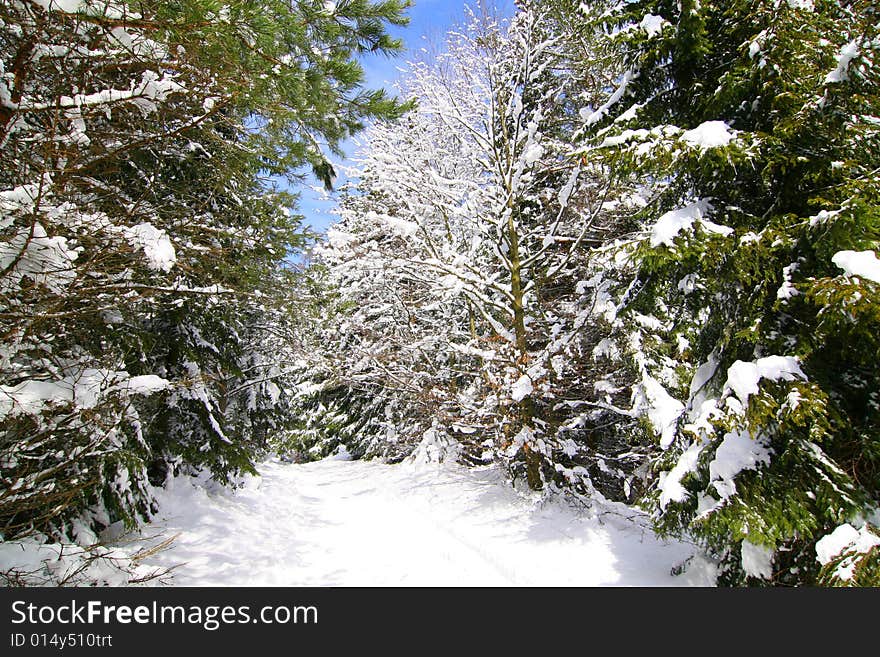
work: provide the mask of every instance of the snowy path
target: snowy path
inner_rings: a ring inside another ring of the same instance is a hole
[[[698,559],[686,575],[672,578],[669,570],[695,553],[692,545],[659,541],[645,526],[645,519],[629,520],[615,513],[595,514],[556,503],[539,505],[519,495],[493,471],[468,471],[455,466],[400,464],[328,460],[299,466],[272,461],[260,466],[262,477],[252,478],[234,494],[220,488],[210,493],[180,478],[159,495],[162,505],[158,518],[146,531],[170,536],[179,534],[171,548],[153,557],[147,564],[176,567],[172,584],[199,586],[405,586],[496,585],[599,586],[622,585],[667,586],[712,584],[711,568]]]

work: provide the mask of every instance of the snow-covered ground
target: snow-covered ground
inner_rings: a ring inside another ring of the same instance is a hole
[[[561,501],[539,502],[513,490],[495,470],[469,470],[449,464],[398,464],[329,459],[299,466],[270,460],[260,466],[261,476],[248,478],[240,490],[208,489],[181,478],[159,494],[162,507],[155,521],[144,532],[176,537],[171,548],[152,557],[143,564],[173,567],[173,585],[212,586],[534,586],[669,586],[714,584],[714,568],[696,555],[683,575],[671,576],[671,570],[698,552],[691,544],[659,540],[648,527],[646,518],[619,504],[579,510]]]

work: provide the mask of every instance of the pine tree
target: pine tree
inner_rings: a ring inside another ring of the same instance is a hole
[[[878,498],[878,384],[877,193],[877,10],[870,3],[770,0],[746,2],[635,2],[619,6],[603,24],[620,51],[623,73],[604,101],[584,121],[594,136],[588,156],[611,158],[626,175],[651,182],[656,192],[642,215],[647,233],[638,254],[637,295],[629,305],[630,326],[636,327],[639,315],[657,320],[655,330],[641,331],[630,353],[644,368],[645,411],[666,452],[657,464],[661,479],[652,500],[661,527],[669,531],[689,530],[704,539],[721,560],[727,582],[813,583],[818,573],[815,543],[841,523],[870,523]],[[667,389],[654,387],[664,363],[676,365],[663,379]]]
[[[386,24],[403,24],[406,2],[235,2],[70,2],[15,0],[0,7],[0,153],[11,165],[0,170],[0,288],[4,342],[0,409],[3,491],[0,501],[0,529],[5,539],[37,530],[90,542],[92,531],[122,519],[129,524],[150,513],[149,465],[159,481],[170,464],[209,468],[220,480],[250,467],[269,430],[288,422],[286,400],[275,382],[285,374],[268,356],[282,357],[283,327],[291,303],[280,296],[287,254],[301,242],[290,196],[270,188],[268,176],[286,174],[296,183],[309,169],[330,183],[329,153],[371,118],[399,115],[403,108],[383,93],[362,90],[363,70],[354,57],[371,52],[393,54],[401,45],[386,35]]]

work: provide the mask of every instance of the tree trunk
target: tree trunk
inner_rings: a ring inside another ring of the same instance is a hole
[[[516,346],[519,357],[517,364],[521,365],[526,362],[528,353],[525,322],[524,297],[522,281],[521,264],[517,232],[512,211],[508,219],[508,235],[511,278],[511,291],[513,298],[513,324]],[[543,486],[540,470],[541,461],[540,454],[534,450],[531,445],[525,444],[522,449],[525,459],[528,486],[533,490],[541,490]],[[530,426],[534,413],[534,406],[531,397],[525,397],[519,404],[519,413],[522,426]]]
[[[511,269],[511,291],[513,298],[513,318],[516,347],[522,361],[527,354],[527,347],[523,298],[523,291],[517,229],[511,212],[508,221],[509,256]]]

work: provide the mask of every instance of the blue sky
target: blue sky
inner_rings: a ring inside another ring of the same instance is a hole
[[[441,44],[446,31],[463,19],[466,5],[477,6],[477,0],[415,0],[413,5],[407,12],[410,18],[409,26],[402,28],[391,26],[390,33],[404,41],[406,51],[396,58],[372,56],[363,60],[367,88],[384,88],[390,91],[400,75],[399,68],[404,67],[406,62],[427,43]],[[299,213],[305,216],[304,222],[318,232],[323,232],[334,219],[329,212],[334,202],[318,191],[306,188],[301,190]],[[504,14],[510,15],[513,11],[513,0],[495,0],[494,5]],[[355,147],[353,143],[346,143],[345,148],[347,155],[351,155]]]

